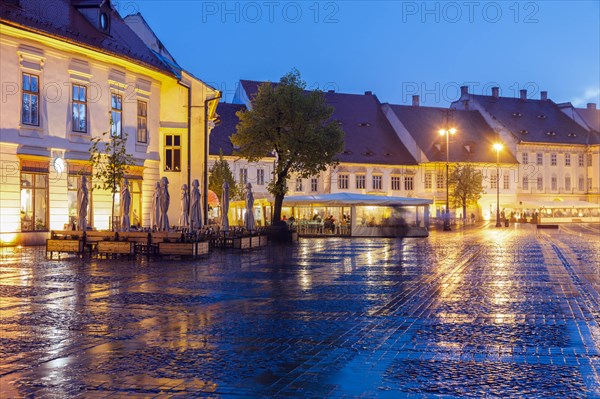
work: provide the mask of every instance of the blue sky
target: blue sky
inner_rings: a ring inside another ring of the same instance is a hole
[[[115,3],[121,15],[140,11],[160,39],[183,67],[224,92],[225,100],[231,101],[238,79],[268,80],[276,81],[293,67],[298,68],[308,86],[351,93],[374,92],[382,102],[409,103],[412,94],[420,94],[423,105],[444,106],[458,97],[458,87],[467,82],[475,94],[489,94],[491,86],[498,85],[503,96],[518,96],[519,89],[526,88],[537,99],[541,90],[548,90],[550,98],[557,102],[571,101],[578,106],[600,101],[600,1],[449,1],[445,2],[399,1],[368,2],[364,1],[169,1],[147,0]]]

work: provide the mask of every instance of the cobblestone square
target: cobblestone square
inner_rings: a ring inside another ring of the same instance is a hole
[[[198,260],[83,260],[72,258],[49,261],[41,248],[0,248],[0,387],[3,398],[130,398],[288,398],[600,398],[600,225],[574,224],[555,230],[537,230],[532,224],[498,228],[488,225],[450,232],[433,232],[427,239],[302,239],[294,246],[259,249],[247,252],[218,251]]]

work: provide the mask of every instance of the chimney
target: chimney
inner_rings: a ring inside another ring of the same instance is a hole
[[[548,95],[547,91],[542,91],[541,90],[540,95],[542,101],[546,101],[548,98],[547,93]]]
[[[492,87],[492,95],[494,98],[498,98],[499,96],[499,87]]]
[[[335,90],[328,90],[328,93],[335,93]]]
[[[364,94],[367,95],[372,95],[372,91],[365,91]]]
[[[587,109],[594,110],[598,107],[597,106],[596,103],[587,103]]]
[[[461,93],[461,97],[462,95],[466,95],[470,94],[468,92],[468,86],[462,86],[460,87]]]
[[[420,100],[419,95],[413,95],[412,98],[412,106],[415,107],[419,107],[420,105]]]
[[[520,92],[520,99],[522,100],[526,100],[527,98],[527,90],[525,89],[521,89]]]

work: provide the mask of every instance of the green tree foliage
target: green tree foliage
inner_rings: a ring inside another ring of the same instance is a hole
[[[483,187],[483,177],[481,172],[476,170],[473,165],[469,164],[455,165],[449,173],[449,196],[453,207],[457,208],[462,207],[463,213],[462,211],[463,218],[466,218],[466,210],[469,205],[477,204],[482,195],[485,191]]]
[[[125,132],[120,136],[111,135],[109,131],[103,132],[101,136],[91,138],[90,155],[90,162],[93,168],[93,173],[92,175],[94,183],[93,188],[96,188],[110,191],[112,195],[112,205],[111,220],[114,220],[115,206],[115,195],[119,191],[121,183],[129,167],[135,165],[135,161],[133,156],[127,152],[126,145],[128,136]],[[111,118],[110,123],[112,127],[113,122]]]
[[[255,162],[273,153],[276,157],[273,179],[267,188],[275,198],[273,222],[281,220],[281,208],[287,189],[286,183],[292,172],[304,178],[316,175],[326,170],[328,166],[338,164],[337,155],[344,150],[344,134],[337,122],[330,119],[334,109],[326,104],[322,91],[305,91],[306,83],[302,80],[298,71],[294,69],[282,77],[279,83],[275,85],[268,83],[260,85],[258,93],[252,101],[252,109],[238,111],[237,115],[240,121],[237,126],[237,133],[231,137],[232,143],[239,148],[237,155],[251,162]]]
[[[230,199],[240,199],[239,188],[235,181],[234,176],[229,166],[228,162],[224,160],[222,151],[220,151],[219,158],[212,166],[209,172],[209,189],[215,193],[220,199],[222,195],[222,186],[225,181],[228,182],[230,189]]]

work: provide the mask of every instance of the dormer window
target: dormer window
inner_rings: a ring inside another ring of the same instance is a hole
[[[543,114],[540,114],[536,117],[539,119],[546,119],[547,117],[547,116]]]
[[[546,135],[551,137],[556,136],[556,132],[552,131],[548,131],[550,132],[546,132]]]
[[[515,117],[522,117],[523,115],[522,113],[518,112],[514,112],[512,115]]]
[[[521,132],[519,133],[524,134],[528,134],[529,132],[529,131],[524,129],[519,131]]]
[[[569,132],[568,137],[576,137],[577,136],[576,133],[570,133]]]
[[[362,122],[358,123],[358,126],[361,127],[369,127],[370,125],[370,123],[366,122]]]
[[[108,14],[105,12],[101,12],[99,18],[100,30],[104,32],[104,33],[108,33],[109,31],[110,23]]]

